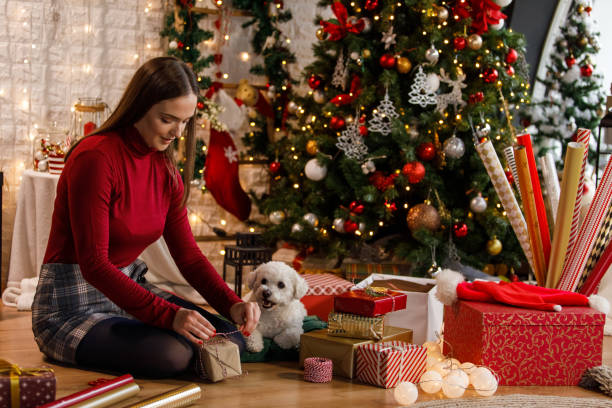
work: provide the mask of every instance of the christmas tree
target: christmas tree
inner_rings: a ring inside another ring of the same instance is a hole
[[[565,26],[560,27],[560,32],[554,43],[554,49],[551,53],[545,77],[536,79],[545,86],[544,96],[535,101],[521,114],[525,125],[534,125],[528,129],[536,136],[535,140],[541,154],[553,148],[564,158],[567,142],[573,135],[577,128],[596,129],[603,114],[604,92],[602,81],[602,76],[593,72],[596,68],[592,60],[599,50],[597,39],[599,35],[595,28],[595,22],[590,15],[591,9],[590,2],[585,0],[574,0],[570,6]]]
[[[341,257],[376,253],[377,260],[393,255],[411,262],[414,274],[424,274],[432,263],[432,252],[436,253],[438,263],[451,252],[449,236],[463,263],[481,268],[487,264],[501,264],[517,268],[526,261],[481,161],[473,146],[474,137],[491,139],[501,158],[503,149],[515,142],[508,116],[528,99],[523,36],[503,27],[505,17],[500,6],[492,2],[472,1],[436,2],[429,0],[324,1],[319,2],[320,7],[331,7],[336,18],[316,20],[318,41],[313,46],[316,60],[305,69],[304,76],[311,90],[303,99],[296,100],[299,130],[275,145],[270,193],[258,199],[259,208],[270,220],[265,236],[272,242],[283,240],[312,252]],[[496,0],[506,6],[509,1]]]

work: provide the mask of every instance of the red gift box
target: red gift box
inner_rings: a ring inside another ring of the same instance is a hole
[[[19,408],[34,408],[54,400],[56,391],[56,378],[50,368],[21,368],[4,360],[0,360],[0,408],[8,408],[13,407],[14,400]]]
[[[407,298],[406,294],[382,288],[376,288],[374,294],[372,290],[356,290],[343,293],[334,297],[334,311],[354,314],[371,317],[383,315],[394,311],[406,309]]]
[[[456,358],[462,362],[468,362],[489,367],[499,375],[499,385],[577,385],[585,370],[602,364],[603,332],[605,315],[589,307],[574,307],[564,306],[561,312],[550,312],[519,308],[498,304],[480,302],[458,301],[455,305],[444,307],[444,353]]]

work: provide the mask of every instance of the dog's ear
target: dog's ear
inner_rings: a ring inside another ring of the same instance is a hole
[[[250,289],[254,289],[254,286],[257,281],[257,277],[258,269],[253,270],[255,271],[250,272],[248,276],[247,277],[247,284]]]
[[[294,298],[299,300],[300,299],[304,296],[305,296],[307,292],[309,287],[307,282],[296,272],[294,274]]]

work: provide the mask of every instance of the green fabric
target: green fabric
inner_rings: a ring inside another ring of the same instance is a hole
[[[264,347],[261,352],[256,353],[246,351],[241,354],[241,362],[244,363],[262,362],[269,361],[297,361],[299,358],[299,352],[298,348],[286,350],[274,343],[272,339],[263,337]],[[306,332],[327,328],[327,323],[323,321],[316,316],[306,316],[303,321],[303,330]]]

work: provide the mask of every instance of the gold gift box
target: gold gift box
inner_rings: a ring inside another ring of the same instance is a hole
[[[331,359],[333,363],[333,374],[348,378],[354,378],[354,353],[357,347],[364,344],[377,343],[372,340],[329,336],[326,329],[322,329],[302,334],[300,348],[300,368],[303,368],[304,359],[311,357],[318,357]],[[391,341],[395,340],[410,343],[412,342],[412,330],[408,329],[386,326],[383,335],[381,342]]]
[[[241,367],[239,349],[235,343],[225,339],[213,339],[204,343],[199,350],[200,354],[199,358],[196,364],[196,370],[201,377],[208,379],[213,382],[217,382],[227,378],[237,376],[242,374]]]
[[[328,335],[333,336],[365,339],[382,340],[384,329],[384,317],[369,317],[345,313],[331,312],[328,317]]]

